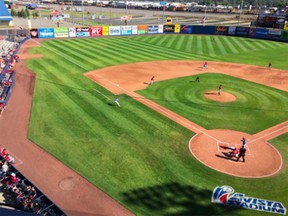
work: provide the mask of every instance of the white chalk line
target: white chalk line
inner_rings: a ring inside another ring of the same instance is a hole
[[[252,143],[258,141],[258,140],[271,135],[272,134],[282,130],[286,128],[288,128],[288,126],[284,126],[284,127],[278,129],[267,134],[264,134],[264,135],[253,140],[248,143]]]
[[[254,179],[269,177],[274,175],[280,171],[283,165],[283,161],[281,155],[274,146],[271,146],[275,148],[280,157],[281,162],[279,168],[275,171],[272,173],[266,175],[256,176],[249,176],[238,175],[228,172],[215,168],[201,160],[193,153],[191,145],[193,139],[200,134],[195,134],[195,135],[191,137],[188,144],[190,153],[194,156],[194,158],[200,162],[204,165],[212,169],[225,174],[230,175],[237,177],[244,178],[256,178]],[[267,143],[269,144],[268,141]],[[243,164],[244,166],[244,163]]]

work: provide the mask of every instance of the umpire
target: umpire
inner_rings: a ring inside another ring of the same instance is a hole
[[[242,157],[244,163],[245,161],[245,156],[246,150],[244,144],[240,149],[240,150],[237,160],[238,162],[241,157]]]

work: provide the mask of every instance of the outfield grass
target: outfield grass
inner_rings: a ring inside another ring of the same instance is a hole
[[[192,157],[188,149],[188,142],[193,133],[157,113],[125,95],[120,96],[121,108],[109,105],[115,97],[110,92],[81,75],[88,71],[114,65],[124,64],[133,62],[175,59],[179,59],[227,61],[255,64],[265,66],[270,59],[274,67],[288,69],[285,58],[284,50],[288,48],[287,44],[275,42],[229,37],[216,37],[214,44],[209,36],[165,35],[163,36],[143,36],[131,37],[129,41],[124,37],[44,41],[39,48],[32,48],[31,53],[43,54],[45,58],[39,59],[27,60],[27,66],[37,74],[29,131],[29,138],[43,148],[49,152],[138,215],[260,215],[264,214],[259,212],[225,207],[210,203],[212,191],[216,186],[230,185],[237,191],[250,196],[279,201],[288,207],[287,190],[287,166],[277,176],[261,179],[245,179],[233,177],[219,173],[204,166]],[[285,164],[288,160],[287,147],[288,136],[284,136],[282,144],[275,144],[282,154]],[[269,88],[269,95],[274,100],[284,93]],[[225,76],[225,80],[251,86],[250,83]],[[258,85],[262,92],[268,89]],[[234,87],[230,86],[228,90],[232,91]],[[251,51],[251,44],[256,47]],[[273,190],[269,189],[273,183]],[[240,100],[243,106],[248,107]],[[215,79],[220,78],[215,75]]]

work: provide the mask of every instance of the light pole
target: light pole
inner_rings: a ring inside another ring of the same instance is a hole
[[[241,2],[241,3],[239,16],[238,21],[238,27],[240,25],[240,21],[242,12],[243,4],[243,0]]]
[[[162,18],[162,24],[164,24],[165,8],[166,3],[165,0],[163,1],[165,2],[161,2],[163,7]]]
[[[73,5],[73,1],[71,0],[71,5],[72,17],[72,21],[74,27],[74,16],[73,9],[74,11]]]
[[[100,22],[102,26],[102,2],[100,2]]]
[[[203,24],[205,27],[206,22],[206,18],[207,10],[207,6],[205,4],[205,11],[203,20]]]
[[[84,0],[81,1],[82,5],[81,4],[82,8],[82,26],[84,26],[84,9],[83,4]]]
[[[41,16],[41,11],[40,4],[39,0],[37,2],[38,6],[40,19],[39,18],[40,26],[42,26],[42,20],[41,22],[42,17]]]

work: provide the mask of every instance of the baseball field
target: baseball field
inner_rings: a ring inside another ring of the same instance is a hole
[[[26,66],[36,74],[34,94],[28,134],[29,139],[44,149],[137,215],[264,215],[268,213],[224,206],[211,203],[212,190],[217,186],[228,185],[247,196],[282,202],[288,208],[288,146],[288,134],[286,126],[282,135],[268,141],[281,153],[281,167],[273,175],[262,178],[245,178],[228,175],[208,167],[193,156],[189,150],[189,141],[198,131],[193,131],[141,102],[138,97],[146,98],[188,120],[208,130],[222,129],[243,132],[251,136],[288,120],[288,104],[287,79],[280,78],[260,81],[267,76],[288,73],[288,43],[243,38],[219,36],[162,35],[156,36],[115,37],[65,40],[50,40],[42,41],[39,47],[30,48],[29,54],[38,57],[26,59]],[[214,94],[220,84],[223,84],[223,91],[235,96],[235,100],[227,102],[208,99],[204,94]],[[247,164],[232,162],[236,169],[249,169]],[[177,76],[169,78],[169,70],[172,66],[178,72]],[[208,69],[203,72],[201,68],[204,61],[208,61]],[[113,102],[117,93],[121,107],[116,106]],[[246,158],[254,161],[263,160],[261,157],[251,156]],[[150,75],[155,75],[155,83],[149,86]],[[249,75],[244,65],[252,65],[258,69],[249,68]],[[113,79],[103,75],[103,69],[106,74],[112,73]],[[272,61],[272,71],[265,68]],[[201,78],[199,83],[193,82],[197,76]],[[94,79],[89,76],[86,72],[93,73]],[[242,137],[235,137],[239,142]],[[258,78],[250,78],[251,74]],[[234,63],[228,65],[224,62]]]

